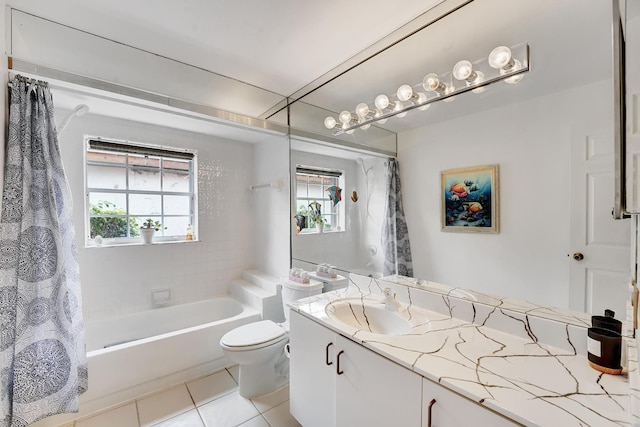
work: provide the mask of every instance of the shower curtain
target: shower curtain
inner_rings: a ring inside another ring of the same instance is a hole
[[[408,230],[402,205],[401,187],[398,164],[395,159],[390,159],[386,164],[385,174],[387,179],[387,193],[385,210],[385,214],[382,231],[382,244],[384,252],[384,259],[383,272],[384,276],[396,274],[411,277],[413,276],[412,261]]]
[[[56,134],[51,93],[46,83],[33,81],[17,76],[9,84],[9,122],[0,227],[0,427],[22,427],[53,414],[78,412],[78,396],[87,389],[87,365],[81,304],[79,270],[72,217],[71,197],[63,168]]]

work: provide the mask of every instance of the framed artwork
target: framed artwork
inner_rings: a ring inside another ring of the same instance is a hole
[[[498,164],[441,171],[441,231],[458,232],[499,233],[499,205]]]

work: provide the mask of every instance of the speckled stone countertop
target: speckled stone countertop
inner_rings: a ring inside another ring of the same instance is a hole
[[[626,357],[631,368],[616,376],[604,374],[591,368],[586,357],[586,332],[590,318],[585,314],[505,300],[465,291],[452,292],[453,287],[440,289],[417,283],[403,283],[409,280],[401,277],[374,279],[362,276],[351,276],[349,288],[303,299],[290,304],[291,308],[350,339],[407,368],[521,424],[533,426],[585,426],[634,425],[640,418],[633,415],[640,399],[636,352],[635,340],[627,338]],[[352,299],[355,309],[363,310],[358,301],[382,305],[382,290],[385,286],[391,288],[401,305],[398,314],[411,322],[411,331],[402,335],[371,334],[365,322],[347,324],[332,317],[332,308],[338,300]]]

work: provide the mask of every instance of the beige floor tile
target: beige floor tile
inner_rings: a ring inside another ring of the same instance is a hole
[[[227,371],[224,370],[186,384],[196,406],[200,406],[222,396],[230,393],[238,389],[238,385]]]
[[[140,426],[145,427],[153,425],[196,408],[185,385],[181,385],[159,393],[141,399],[137,401],[140,421]]]
[[[289,406],[289,402],[287,401],[262,414],[266,419],[271,427],[301,427],[301,426],[290,413]]]
[[[169,419],[157,424],[154,424],[153,427],[204,427],[204,424],[197,410],[194,409],[190,411]]]
[[[251,399],[253,403],[261,414],[289,400],[289,386],[287,385],[272,393],[252,399]]]
[[[239,394],[234,392],[226,395],[199,407],[198,409],[206,427],[235,427],[259,415],[258,411],[250,400],[242,398]]]
[[[270,427],[267,421],[260,415],[238,426],[239,427]]]
[[[138,416],[135,403],[131,403],[126,405],[125,405],[89,418],[76,422],[76,427],[112,427],[116,426],[121,427],[139,427]]]

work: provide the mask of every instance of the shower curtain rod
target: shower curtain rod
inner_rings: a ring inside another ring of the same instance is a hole
[[[8,70],[16,72],[22,72],[71,84],[78,85],[115,94],[129,97],[206,116],[212,121],[245,129],[258,128],[262,130],[279,133],[288,134],[289,127],[246,115],[231,112],[210,106],[199,104],[122,85],[47,67],[25,61],[8,56]],[[50,84],[53,89],[69,89],[65,86]]]
[[[18,74],[14,77],[17,79],[23,81],[28,84],[37,84],[48,85],[48,82],[46,81],[23,76],[23,75]]]

